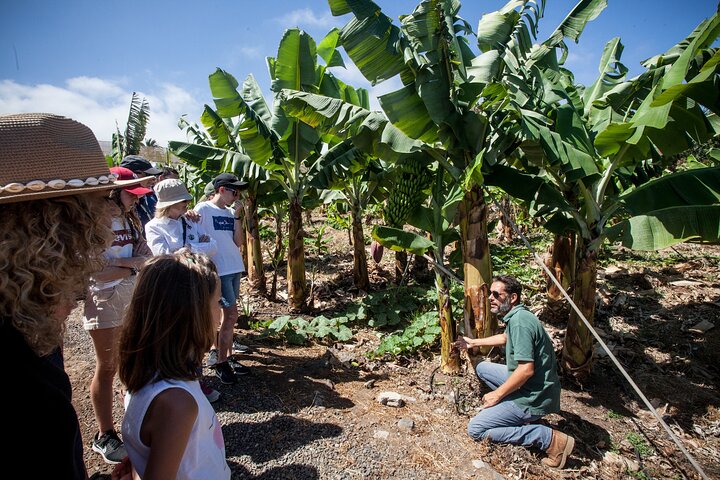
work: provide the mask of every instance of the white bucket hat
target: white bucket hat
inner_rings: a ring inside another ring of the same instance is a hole
[[[186,200],[188,201],[192,199],[192,198],[183,182],[178,179],[167,179],[157,183],[154,187],[154,190],[158,200],[155,208],[165,208]]]

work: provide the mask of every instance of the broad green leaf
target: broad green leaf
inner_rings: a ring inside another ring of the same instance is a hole
[[[588,22],[594,20],[607,6],[607,0],[580,0],[573,9],[543,44],[553,47],[560,44],[564,38],[569,38],[577,43],[581,34]]]
[[[337,49],[339,42],[340,30],[334,27],[323,39],[318,45],[317,50],[318,54],[325,62],[327,67],[340,66],[345,67],[342,56]]]
[[[542,177],[522,172],[518,169],[498,164],[492,171],[485,176],[485,184],[491,186],[497,186],[513,197],[525,201],[532,215],[545,215],[557,211],[570,211],[574,209],[568,202],[557,187]]]
[[[396,91],[378,97],[378,101],[392,124],[397,128],[404,132],[408,137],[420,140],[427,143],[432,143],[438,139],[437,134],[438,130],[437,126],[433,121],[424,102],[415,90],[414,85],[408,85]]]
[[[600,75],[591,86],[587,88],[583,94],[584,111],[586,116],[589,115],[593,102],[601,97],[615,86],[623,82],[628,70],[620,61],[624,47],[619,37],[615,37],[605,45],[598,69]]]
[[[279,92],[283,89],[290,89],[306,91],[312,91],[316,89],[315,83],[316,77],[316,62],[317,52],[315,42],[310,35],[301,30],[296,28],[286,30],[280,43],[275,61],[275,75],[272,80],[271,90]]]
[[[560,134],[554,132],[527,113],[533,113],[528,111],[523,111],[524,115],[522,122],[523,128],[529,137],[539,142],[542,147],[549,164],[560,170],[568,180],[572,181],[598,173],[594,158],[590,155],[564,140]]]
[[[654,179],[619,197],[619,201],[627,211],[633,215],[637,215],[657,210],[673,207],[693,205],[699,206],[704,205],[720,204],[720,167],[710,167],[678,172]]]
[[[410,138],[395,127],[380,113],[370,111],[339,100],[303,92],[283,91],[281,103],[287,114],[294,116],[312,127],[344,139],[349,139],[363,152],[374,157],[395,161],[403,155],[420,150],[422,143]]]
[[[651,251],[663,249],[682,242],[693,242],[716,243],[720,242],[720,204],[710,206],[694,206],[672,207],[650,212],[646,215],[639,215],[622,221],[606,230],[607,235],[610,240],[620,240],[625,247],[637,250],[644,250]]]
[[[423,255],[434,248],[434,243],[430,240],[422,236],[396,228],[381,226],[375,226],[372,231],[372,237],[382,245],[394,251],[404,251],[418,255]]]
[[[357,16],[349,21],[342,29],[340,40],[348,55],[364,76],[373,85],[398,75],[410,74],[402,54],[404,45],[400,37],[400,29],[392,23],[391,19],[378,10],[375,14],[362,18]]]
[[[233,134],[228,127],[224,120],[213,110],[205,104],[203,112],[201,115],[201,121],[203,125],[216,145],[221,148],[237,151],[238,147],[235,142]]]
[[[515,6],[523,3],[516,0],[512,0],[503,9],[483,15],[478,24],[477,31],[478,45],[482,52],[487,52],[491,50],[503,48],[509,41],[514,28],[520,18],[520,14],[514,10]]]

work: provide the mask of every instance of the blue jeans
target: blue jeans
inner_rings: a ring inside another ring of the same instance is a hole
[[[468,423],[468,434],[475,440],[487,438],[494,442],[508,443],[527,447],[534,446],[546,451],[550,444],[552,436],[552,429],[544,425],[530,424],[544,415],[533,415],[526,412],[511,400],[504,400],[493,406],[482,410]],[[494,391],[507,380],[509,376],[507,366],[486,361],[478,364],[476,370],[478,377]]]
[[[229,308],[235,306],[238,298],[241,275],[239,272],[234,274],[231,274],[220,276],[221,288],[221,296],[220,303],[223,308]]]

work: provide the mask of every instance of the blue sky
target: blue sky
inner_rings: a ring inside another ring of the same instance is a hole
[[[109,140],[117,124],[123,129],[132,92],[137,91],[148,99],[152,113],[147,135],[163,145],[169,140],[185,138],[176,125],[181,114],[198,123],[204,103],[213,104],[206,78],[218,67],[228,71],[241,81],[250,73],[254,74],[269,98],[269,81],[264,57],[276,55],[278,43],[285,29],[297,26],[311,34],[318,43],[332,27],[342,27],[349,17],[332,17],[326,0],[206,0],[202,2],[182,0],[3,0],[0,18],[0,113],[42,111],[65,115],[89,125],[100,140]],[[571,43],[567,64],[581,83],[590,84],[597,74],[597,66],[604,44],[613,37],[620,36],[625,47],[622,59],[632,75],[640,72],[640,61],[664,51],[685,37],[699,22],[713,14],[717,7],[717,0],[608,0],[609,5],[602,14],[585,29],[578,45]],[[558,25],[576,2],[564,0],[548,0],[539,35],[540,42]],[[368,88],[373,96],[391,91],[399,86],[399,80],[391,80],[372,88],[349,61],[347,69],[333,69],[337,76],[354,85]],[[475,29],[482,15],[498,9],[507,2],[494,0],[464,0],[461,14]],[[375,0],[391,18],[410,13],[418,2],[408,0]]]

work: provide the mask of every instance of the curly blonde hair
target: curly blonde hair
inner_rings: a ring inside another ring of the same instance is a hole
[[[9,204],[0,207],[0,215],[4,221],[0,241],[0,319],[11,322],[12,326],[21,333],[30,347],[39,355],[45,355],[61,345],[66,320],[54,318],[53,312],[62,302],[73,301],[83,292],[91,273],[101,270],[104,249],[112,240],[112,233],[109,226],[107,204],[96,195],[74,195],[68,196]]]

